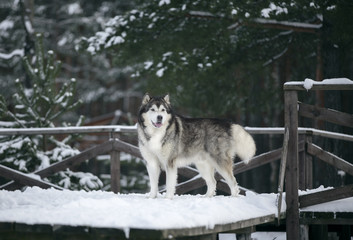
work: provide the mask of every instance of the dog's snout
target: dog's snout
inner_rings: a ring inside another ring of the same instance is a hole
[[[162,121],[163,117],[160,115],[157,116],[157,121]]]

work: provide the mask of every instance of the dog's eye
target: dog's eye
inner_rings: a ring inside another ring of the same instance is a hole
[[[166,110],[164,108],[160,110],[163,112]]]
[[[156,109],[151,109],[152,112],[156,111],[154,110]]]

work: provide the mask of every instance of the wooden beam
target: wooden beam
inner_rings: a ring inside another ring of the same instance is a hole
[[[325,212],[309,211],[305,211],[305,210],[300,212],[300,223],[302,224],[329,225],[353,225],[353,213],[351,212]]]
[[[353,184],[349,185],[332,189],[318,192],[304,195],[301,195],[299,198],[300,206],[301,208],[327,202],[341,199],[351,197],[353,196]]]
[[[349,127],[353,127],[353,115],[351,114],[343,113],[332,109],[328,109],[320,107],[302,103],[299,103],[299,115],[317,120],[322,120],[336,124]]]
[[[115,193],[121,192],[120,191],[120,152],[113,150],[110,154],[110,165],[111,183],[111,191]]]
[[[298,193],[298,169],[298,120],[297,103],[298,99],[296,91],[285,91],[284,94],[285,100],[285,104],[284,108],[285,112],[285,128],[289,128],[289,136],[287,157],[286,172],[285,180],[286,188],[286,203],[287,207],[286,214],[286,222],[287,230],[286,232],[287,240],[295,240],[299,239],[299,234],[300,230],[299,225],[299,216]]]
[[[44,181],[39,179],[34,178],[27,174],[21,172],[2,165],[0,165],[0,176],[12,180],[14,180],[22,185],[27,186],[37,186],[45,189],[49,188],[53,188],[61,190],[64,189],[58,186]]]
[[[109,140],[113,142],[113,149],[116,151],[124,152],[130,154],[134,156],[142,159],[143,158],[139,150],[139,148],[131,144],[124,142],[117,138],[113,138],[115,139]]]
[[[318,83],[316,82],[310,89],[310,91],[321,90],[353,90],[353,84],[330,84]],[[308,91],[304,86],[304,82],[286,82],[284,85],[284,90],[296,91],[299,90],[304,91]]]
[[[284,184],[285,172],[287,161],[288,146],[289,136],[289,130],[287,127],[286,129],[283,141],[283,145],[282,156],[280,166],[279,178],[278,183],[278,192],[277,207],[277,211],[279,217],[281,213],[283,193]],[[280,218],[278,218],[278,221],[277,223],[279,226],[280,222]]]
[[[111,132],[118,133],[136,133],[136,126],[109,125],[111,126],[92,126],[66,127],[44,128],[0,128],[0,135],[47,135],[64,134],[68,134],[91,133],[113,133]]]
[[[68,158],[60,162],[53,164],[46,168],[34,172],[34,174],[38,175],[42,178],[48,177],[48,176],[76,165],[86,160],[97,156],[103,154],[110,152],[113,148],[113,143],[112,141],[108,141],[101,144],[88,149],[84,151],[77,155]],[[0,187],[8,190],[12,190],[16,189],[22,185],[17,185],[19,184],[14,181],[12,181]]]
[[[72,167],[84,161],[103,154],[109,153],[113,149],[112,146],[112,142],[111,140],[101,144],[88,149],[84,151],[77,155],[68,158],[60,162],[53,164],[46,168],[38,171],[34,173],[43,178],[51,175],[55,173]]]
[[[130,228],[128,232],[128,238],[126,235],[126,229],[110,228],[87,226],[77,226],[42,224],[27,224],[11,222],[1,222],[0,225],[1,234],[10,239],[15,239],[19,236],[23,238],[30,236],[30,239],[52,239],[53,237],[56,239],[66,238],[75,239],[151,239],[205,239],[204,237],[211,234],[217,234],[221,232],[225,232],[244,233],[244,228],[251,228],[257,225],[273,222],[275,219],[275,213],[254,218],[246,219],[231,223],[222,224],[218,224],[211,228],[207,226],[199,226],[186,228],[164,229],[144,229]]]
[[[353,176],[353,164],[344,160],[333,154],[325,151],[321,148],[316,145],[311,143],[307,143],[307,149],[308,153],[331,165]]]

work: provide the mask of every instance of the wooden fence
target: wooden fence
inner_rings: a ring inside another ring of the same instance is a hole
[[[136,134],[136,126],[88,126],[86,127],[44,128],[16,129],[0,129],[0,135],[48,135],[75,134],[108,133],[109,139],[102,143],[87,149],[76,155],[37,171],[34,174],[44,178],[63,170],[70,168],[92,158],[105,154],[110,154],[111,190],[116,193],[120,191],[120,152],[124,152],[136,157],[142,158],[140,153],[138,147],[123,141],[118,138],[119,134],[130,133]],[[1,186],[0,189],[14,190],[24,186],[39,186],[43,188],[48,188],[53,187],[58,189],[62,188],[20,172],[1,165],[0,166],[0,176],[12,180]],[[190,167],[187,167],[178,169],[178,174],[191,180],[177,184],[177,194],[182,194],[204,186],[205,182],[199,175],[198,171],[194,168]],[[247,165],[242,162],[234,164],[234,173],[238,174],[263,165],[280,159],[282,150],[283,149],[279,148],[257,156]],[[285,128],[246,128],[246,130],[252,134],[283,134]],[[217,188],[221,190],[229,193],[229,189],[226,183],[222,179],[218,173],[215,178],[218,180]],[[304,149],[302,143],[300,149]]]
[[[298,91],[309,90],[304,87],[304,82],[289,82],[284,85],[285,109],[285,128],[289,135],[287,145],[286,154],[282,163],[286,168],[285,183],[286,181],[286,199],[287,209],[286,214],[287,240],[303,238],[303,235],[309,235],[306,233],[300,234],[300,217],[301,219],[299,208],[353,196],[353,185],[349,185],[307,195],[299,196],[298,189],[308,189],[312,188],[313,184],[312,176],[313,170],[312,158],[314,157],[327,163],[353,176],[353,165],[339,157],[326,151],[314,144],[312,136],[316,135],[348,141],[353,141],[353,136],[345,134],[328,132],[314,129],[307,131],[304,137],[299,134],[302,128],[298,128],[298,118],[300,116],[317,120],[323,120],[332,123],[349,127],[353,127],[353,115],[339,112],[334,110],[309,105],[304,103],[298,102]],[[353,90],[353,84],[324,84],[316,82],[309,91],[326,90]],[[304,141],[305,147],[305,154],[300,153],[298,142]],[[348,220],[340,222],[344,224],[350,224],[353,222]],[[338,218],[333,220],[338,222]]]
[[[345,186],[322,192],[299,196],[298,189],[310,189],[313,185],[312,173],[313,169],[313,156],[353,176],[353,165],[337,156],[322,149],[313,143],[313,136],[323,137],[348,141],[353,141],[353,135],[343,134],[309,128],[298,128],[298,116],[302,116],[327,121],[349,127],[353,127],[353,119],[352,115],[313,106],[298,102],[297,90],[304,90],[303,85],[284,85],[285,95],[285,128],[256,128],[246,127],[247,132],[254,135],[259,134],[284,135],[283,147],[255,156],[247,165],[242,162],[234,163],[233,168],[235,175],[281,159],[278,190],[281,202],[285,179],[287,209],[286,213],[287,239],[299,239],[300,216],[299,207],[308,206],[324,202],[353,196],[352,185]],[[136,127],[116,126],[96,126],[91,127],[44,128],[18,129],[0,129],[0,135],[40,135],[73,134],[104,133],[109,134],[109,139],[105,142],[85,150],[79,154],[35,172],[33,173],[43,178],[81,163],[86,160],[104,154],[110,154],[111,190],[116,193],[120,191],[120,165],[119,152],[125,152],[137,157],[142,158],[138,148],[119,139],[119,134],[130,133],[136,134]],[[54,187],[60,189],[60,187],[0,165],[0,176],[10,179],[11,181],[0,187],[0,189],[17,189],[22,186],[39,186],[43,188]],[[186,167],[178,170],[178,174],[190,180],[177,184],[177,193],[182,194],[204,186],[205,182],[194,167]],[[347,90],[353,90],[353,85],[342,87],[342,85],[331,85],[327,87],[313,85],[313,90],[321,89],[334,90],[340,89]],[[220,175],[216,173],[217,189],[229,193],[229,188]]]

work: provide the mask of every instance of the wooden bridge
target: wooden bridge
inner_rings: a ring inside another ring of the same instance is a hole
[[[235,163],[233,167],[235,175],[281,159],[280,164],[278,195],[278,209],[277,213],[231,223],[216,225],[214,229],[209,229],[204,226],[186,229],[156,229],[152,230],[140,229],[134,229],[129,237],[133,239],[146,238],[162,239],[173,236],[173,238],[194,237],[215,239],[218,232],[234,232],[244,239],[249,239],[249,234],[259,228],[275,227],[279,224],[286,227],[287,239],[309,239],[315,232],[327,236],[328,225],[340,225],[340,236],[346,236],[348,240],[352,234],[353,212],[326,212],[306,210],[306,207],[340,199],[353,197],[353,184],[299,196],[299,190],[311,189],[313,185],[313,161],[321,160],[353,176],[353,164],[335,155],[324,150],[312,142],[319,137],[329,138],[344,141],[353,141],[352,135],[308,128],[299,127],[298,120],[300,116],[307,118],[322,120],[349,127],[353,127],[353,115],[314,106],[303,103],[298,103],[298,91],[306,90],[303,82],[284,84],[285,100],[285,128],[245,128],[248,132],[254,135],[259,134],[274,134],[283,135],[283,147],[255,156],[246,166],[243,162]],[[87,160],[103,154],[110,154],[111,190],[116,193],[120,191],[120,152],[125,152],[137,157],[142,158],[137,147],[119,139],[119,135],[127,133],[136,133],[136,127],[116,126],[99,126],[97,127],[77,127],[38,129],[0,129],[0,135],[42,135],[104,133],[109,134],[109,139],[105,142],[85,150],[79,154],[45,168],[34,173],[43,179],[57,172],[70,168]],[[62,234],[64,230],[79,236],[92,233],[93,238],[100,236],[121,237],[122,229],[109,229],[103,230],[99,228],[64,226],[57,227],[46,225],[29,225],[11,222],[2,222],[0,226],[0,235],[17,236],[21,233],[48,236],[48,232]],[[38,186],[42,188],[50,188],[63,189],[60,187],[0,165],[0,176],[12,180],[1,187],[0,189],[13,190],[26,186]],[[206,185],[195,168],[187,167],[178,170],[178,174],[190,180],[177,184],[177,194],[183,194]],[[318,90],[353,90],[353,84],[314,84],[309,93]],[[216,173],[217,189],[230,193],[228,187],[221,177]],[[284,182],[286,206],[285,214],[281,213]],[[243,194],[246,189],[242,189]]]

